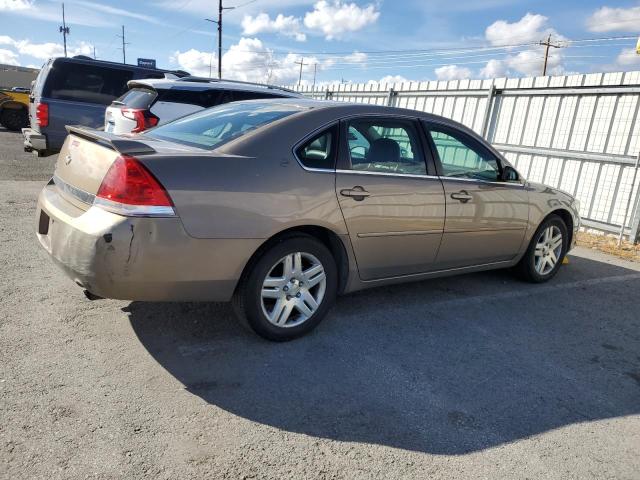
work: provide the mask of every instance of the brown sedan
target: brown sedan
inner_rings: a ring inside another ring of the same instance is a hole
[[[566,193],[527,181],[496,151],[468,128],[449,120],[415,111],[373,106],[294,99],[240,102],[209,109],[137,135],[125,137],[73,126],[58,159],[55,174],[40,195],[37,214],[38,239],[54,260],[90,297],[153,301],[233,301],[236,311],[258,334],[273,340],[288,340],[314,329],[330,309],[337,294],[394,283],[490,269],[513,267],[528,281],[541,282],[551,279],[558,271],[579,227],[578,202]]]

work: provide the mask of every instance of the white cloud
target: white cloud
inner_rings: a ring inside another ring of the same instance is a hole
[[[467,79],[471,77],[472,73],[470,69],[465,67],[461,67],[456,65],[447,65],[434,69],[438,80],[452,80]]]
[[[356,51],[351,54],[344,57],[344,60],[350,63],[356,63],[363,64],[367,61],[368,57],[369,56],[365,53],[364,53]]]
[[[31,8],[33,4],[33,0],[0,0],[0,10],[7,10],[11,11],[26,10]]]
[[[311,30],[318,31],[322,33],[328,40],[339,38],[346,33],[360,30],[366,26],[377,21],[380,14],[375,5],[371,4],[361,7],[355,3],[346,3],[342,0],[320,0],[314,4],[314,10],[305,14],[304,21],[305,26]]]
[[[367,83],[370,84],[382,84],[380,85],[408,82],[409,80],[404,77],[400,75],[388,75],[383,77],[379,80],[371,80]]]
[[[507,45],[536,42],[544,39],[551,34],[558,40],[564,38],[553,29],[547,26],[548,18],[542,15],[528,13],[518,21],[511,23],[504,20],[499,20],[490,25],[485,32],[486,39],[493,45]]]
[[[273,52],[265,47],[261,40],[254,38],[243,38],[236,44],[232,45],[222,58],[223,74],[224,78],[276,84],[290,84],[297,83],[299,77],[300,67],[296,62],[300,60],[299,55],[289,54],[283,58],[275,59]],[[192,49],[184,52],[176,51],[170,60],[191,73],[203,76],[209,76],[209,62],[212,61],[214,76],[217,68],[217,56],[208,53]],[[316,57],[305,57],[304,61],[306,66],[303,72],[303,76],[310,77],[313,73],[312,65],[317,63],[320,71],[323,65]]]
[[[293,16],[286,16],[279,14],[272,20],[268,14],[264,13],[260,13],[254,17],[250,15],[244,15],[242,22],[243,34],[248,35],[254,35],[265,32],[268,33],[279,33],[286,36],[293,37],[298,41],[302,42],[306,40],[306,35],[300,31],[300,19]]]
[[[548,25],[548,18],[538,14],[527,13],[518,21],[511,23],[504,20],[498,20],[488,27],[485,32],[485,38],[491,45],[498,46],[532,43],[536,43],[552,35],[552,42],[567,40],[566,38]],[[507,49],[506,58],[489,60],[485,66],[479,71],[481,77],[488,78],[494,78],[517,75],[534,76],[542,74],[544,59],[544,46],[532,46],[515,54],[513,49]],[[560,49],[551,49],[547,70],[548,74],[564,74],[563,57]]]
[[[18,59],[18,55],[14,52],[7,49],[0,49],[0,64],[17,65],[19,65]]]
[[[496,59],[492,59],[487,62],[485,67],[480,71],[480,76],[484,78],[498,78],[506,76],[507,72],[507,68],[502,61]]]
[[[624,49],[617,57],[616,64],[625,67],[640,67],[640,56],[633,47],[628,49]]]
[[[62,44],[52,42],[40,43],[33,43],[29,40],[16,40],[8,36],[4,35],[0,37],[0,45],[7,45],[15,48],[20,55],[24,55],[43,60],[53,57],[59,57],[64,55],[64,48]],[[89,43],[83,41],[68,46],[68,56],[83,55],[91,55],[93,48]]]
[[[179,65],[183,69],[194,75],[203,76],[209,76],[210,66],[211,64],[211,71],[213,72],[217,71],[217,56],[216,56],[209,52],[203,52],[192,48],[192,49],[183,52],[177,51],[170,57],[170,61]]]
[[[609,32],[613,31],[634,32],[640,31],[640,6],[628,8],[613,8],[604,6],[593,13],[587,20],[587,28],[593,32]]]

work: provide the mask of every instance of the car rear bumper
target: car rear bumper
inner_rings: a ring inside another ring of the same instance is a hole
[[[31,128],[23,128],[22,133],[24,137],[24,151],[35,151],[42,152],[47,150],[47,140],[45,135],[35,131]]]
[[[179,218],[154,218],[124,217],[93,206],[84,211],[62,197],[54,184],[49,184],[40,193],[37,211],[37,237],[57,265],[78,285],[99,297],[128,300],[153,301],[227,301],[231,299],[238,280],[246,263],[262,241],[254,239],[195,239],[186,233]]]

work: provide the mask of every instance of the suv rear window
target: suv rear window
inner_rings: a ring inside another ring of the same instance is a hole
[[[250,131],[283,118],[299,111],[297,107],[269,103],[239,104],[231,103],[205,110],[174,121],[149,131],[146,135],[153,138],[157,138],[206,149],[213,149]]]
[[[157,96],[157,92],[155,90],[142,88],[133,88],[114,101],[114,103],[136,109],[149,109],[151,105]]]
[[[44,96],[49,98],[107,105],[126,91],[128,81],[133,78],[133,71],[94,65],[61,63],[53,63],[46,82]]]

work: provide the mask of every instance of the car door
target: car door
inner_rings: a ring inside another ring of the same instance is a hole
[[[403,117],[365,116],[344,120],[341,125],[341,146],[336,173],[336,193],[349,233],[361,279],[370,280],[421,273],[433,269],[444,226],[445,202],[442,184],[435,174],[435,166],[430,156],[425,155],[424,140],[417,121]]]
[[[436,123],[425,123],[432,146],[437,168],[444,187],[446,202],[446,218],[442,242],[436,262],[439,269],[462,267],[511,260],[519,253],[527,226],[529,213],[528,193],[512,168],[508,171],[514,175],[508,181],[503,180],[503,171],[506,165],[488,148],[470,134],[452,126]]]

